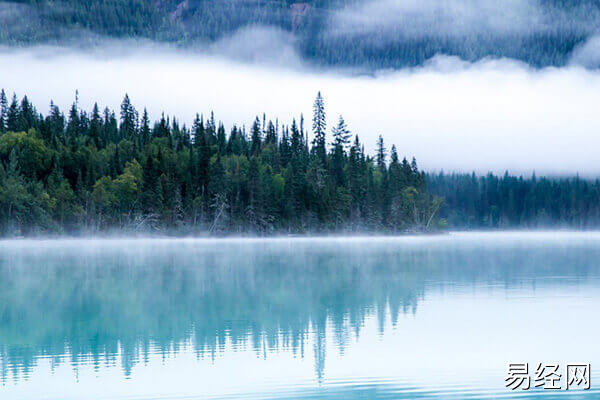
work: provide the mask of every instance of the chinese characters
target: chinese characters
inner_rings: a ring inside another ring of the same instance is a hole
[[[547,364],[539,363],[534,371],[533,378],[533,387],[536,388],[552,390],[565,390],[578,389],[589,390],[591,386],[591,364],[567,364],[563,370],[559,364]],[[512,390],[529,390],[532,386],[532,376],[530,375],[528,363],[509,363],[507,376],[505,379],[505,386]]]

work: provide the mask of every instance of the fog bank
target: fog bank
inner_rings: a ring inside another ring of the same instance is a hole
[[[535,70],[515,61],[491,59],[469,64],[455,58],[438,56],[419,68],[377,73],[373,76],[357,76],[333,70],[321,71],[300,68],[268,67],[262,64],[243,64],[215,56],[201,56],[157,46],[147,49],[138,45],[136,50],[118,51],[119,57],[107,56],[112,52],[84,54],[54,48],[0,51],[0,86],[20,96],[26,93],[42,113],[46,113],[51,99],[65,111],[73,101],[77,88],[81,107],[90,109],[95,101],[116,111],[126,91],[139,110],[146,106],[153,118],[158,118],[161,111],[177,116],[181,122],[189,125],[197,112],[206,114],[214,110],[216,118],[224,121],[228,129],[232,123],[250,125],[255,116],[265,112],[268,117],[286,124],[303,112],[306,120],[310,120],[312,100],[319,89],[325,96],[330,128],[340,113],[344,116],[352,132],[358,134],[368,150],[373,150],[377,135],[382,134],[390,148],[395,143],[400,154],[416,158],[426,170],[502,172],[506,169],[518,173],[562,173],[592,175],[600,172],[597,150],[600,146],[600,118],[597,113],[600,102],[600,73],[576,66]],[[219,46],[236,52],[236,43],[224,41]],[[294,60],[293,55],[287,54],[284,58]],[[263,33],[254,31],[258,38]]]
[[[589,34],[598,28],[598,10],[587,2],[563,5],[537,0],[425,0],[369,0],[350,3],[348,6],[335,11],[329,19],[329,35],[352,35],[376,34],[378,43],[404,38],[437,37],[452,37],[466,40],[472,35],[483,35],[489,38],[509,35],[515,38],[536,34],[554,32],[578,32],[582,34]]]

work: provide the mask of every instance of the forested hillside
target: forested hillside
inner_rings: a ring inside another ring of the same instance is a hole
[[[524,61],[535,67],[564,65],[569,62],[574,49],[596,35],[600,28],[600,0],[513,0],[504,7],[503,3],[489,0],[474,1],[466,0],[420,2],[393,0],[310,0],[304,1],[278,0],[21,0],[17,1],[0,1],[0,43],[12,46],[39,44],[73,44],[84,47],[102,42],[106,38],[147,39],[170,43],[200,51],[212,43],[233,34],[243,28],[259,26],[279,29],[290,34],[292,44],[303,59],[314,65],[347,66],[366,69],[393,68],[418,65],[437,54],[455,55],[467,60],[476,60],[486,57],[507,57]]]
[[[442,200],[429,195],[425,188],[425,177],[414,161],[401,160],[394,146],[388,151],[380,137],[375,157],[367,156],[357,135],[353,138],[343,118],[327,135],[324,99],[319,95],[315,101],[310,144],[302,116],[288,126],[257,117],[248,131],[242,126],[233,126],[228,130],[211,115],[206,118],[198,116],[191,127],[180,126],[176,120],[164,116],[152,125],[145,110],[139,114],[126,95],[118,115],[110,110],[101,110],[96,106],[89,112],[80,109],[76,100],[66,115],[52,104],[48,116],[43,117],[25,97],[8,101],[3,90],[0,96],[0,234],[9,236],[56,233],[128,232],[194,234],[259,234],[321,232],[396,232],[433,229],[438,222],[434,216]]]

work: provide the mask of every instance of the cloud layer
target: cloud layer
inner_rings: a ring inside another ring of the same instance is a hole
[[[276,27],[254,26],[246,26],[234,32],[233,34],[220,39],[213,43],[209,47],[209,54],[227,58],[232,60],[255,64],[295,66],[302,66],[302,61],[295,48],[295,38],[288,32]]]
[[[377,135],[382,134],[389,145],[396,144],[401,154],[417,157],[420,165],[429,170],[464,171],[498,171],[553,173],[581,173],[587,175],[599,173],[600,123],[600,73],[574,66],[568,68],[535,70],[514,61],[502,60],[469,63],[447,57],[436,57],[423,67],[367,76],[354,76],[333,71],[295,70],[237,63],[214,57],[200,56],[156,46],[148,49],[138,46],[135,50],[113,57],[76,53],[68,50],[40,49],[0,51],[0,86],[19,95],[27,94],[45,114],[51,98],[65,110],[73,101],[75,90],[79,89],[81,105],[89,109],[97,101],[116,110],[126,91],[140,110],[146,105],[154,118],[163,110],[189,124],[197,111],[207,113],[211,110],[230,127],[233,122],[249,125],[256,115],[266,112],[267,116],[286,124],[301,113],[308,119],[315,94],[320,89],[325,95],[330,127],[339,114],[343,114],[353,132],[359,134],[368,150],[373,150]]]
[[[585,1],[582,6],[557,8],[550,5],[542,6],[539,0],[371,0],[354,3],[335,12],[330,19],[330,35],[352,35],[379,34],[378,39],[384,41],[402,38],[437,37],[466,37],[474,35],[483,35],[489,38],[496,36],[521,36],[547,32],[574,31],[590,32],[598,26],[596,8],[585,8]]]

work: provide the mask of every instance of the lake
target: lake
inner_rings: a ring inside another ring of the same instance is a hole
[[[560,398],[589,399],[600,397],[600,349],[600,233],[540,232],[538,233],[455,233],[437,236],[358,238],[25,240],[0,241],[0,399],[400,399]],[[573,387],[565,392],[567,363],[591,364],[591,390]],[[534,388],[535,371],[539,364],[559,364],[561,390]],[[505,387],[509,364],[528,363],[531,389],[513,391]]]

